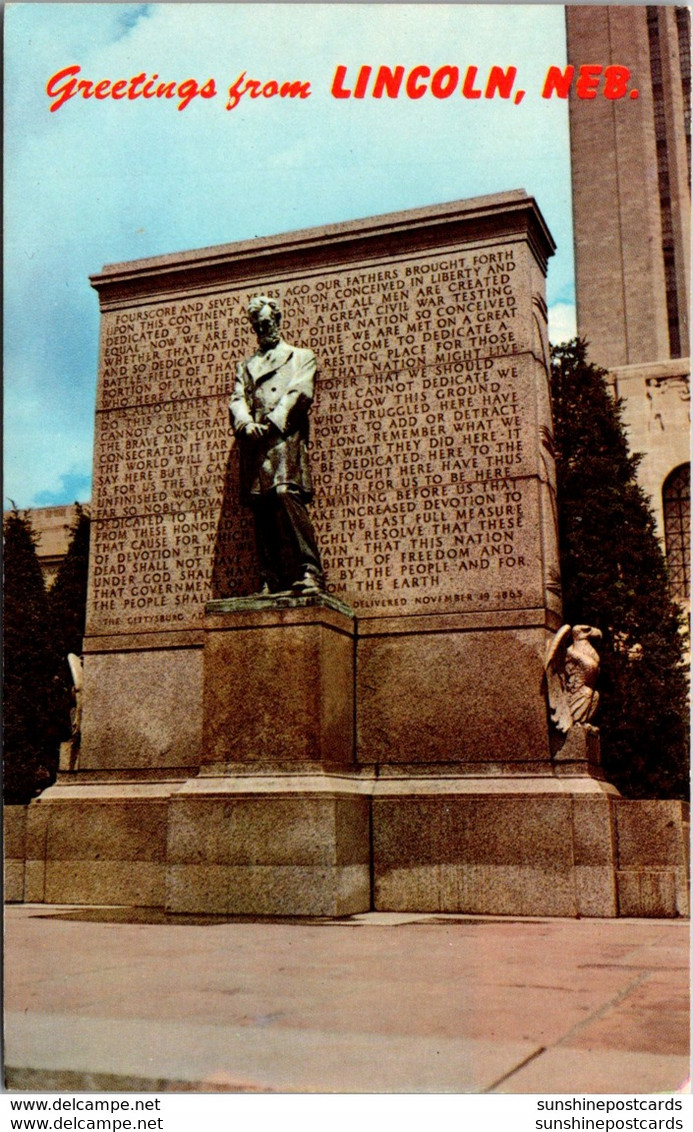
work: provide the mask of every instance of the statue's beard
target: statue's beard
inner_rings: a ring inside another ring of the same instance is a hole
[[[279,330],[276,328],[258,336],[258,339],[261,349],[266,350],[276,346],[281,340]]]

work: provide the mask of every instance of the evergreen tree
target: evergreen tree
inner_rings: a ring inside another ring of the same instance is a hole
[[[36,553],[35,539],[28,520],[14,508],[4,523],[4,715],[3,788],[5,803],[25,803],[54,779],[57,768],[57,752],[50,744],[52,685],[51,657],[48,642],[47,602],[43,577]]]
[[[647,498],[635,480],[639,456],[630,454],[621,416],[623,406],[611,396],[605,380],[606,372],[587,360],[586,342],[577,339],[552,349],[552,385],[559,515],[559,533],[565,621],[571,624],[591,624],[602,630],[599,723],[605,774],[625,795],[633,797],[687,797],[688,787],[688,710],[680,611],[669,592],[666,565]]]

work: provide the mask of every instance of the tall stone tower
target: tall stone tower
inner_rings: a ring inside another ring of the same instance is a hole
[[[687,603],[690,573],[689,563],[690,291],[690,17],[686,8],[619,6],[566,6],[568,61],[578,67],[585,62],[628,65],[639,98],[618,100],[570,100],[570,119],[578,333],[590,343],[590,358],[610,371],[615,394],[625,400],[624,418],[632,450],[643,453],[639,479],[651,499],[666,551],[673,585],[680,600]]]

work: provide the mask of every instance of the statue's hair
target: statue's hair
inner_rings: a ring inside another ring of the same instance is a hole
[[[248,317],[252,319],[253,315],[257,313],[267,304],[280,319],[281,317],[281,306],[277,299],[268,297],[264,295],[257,295],[250,299],[247,309]]]

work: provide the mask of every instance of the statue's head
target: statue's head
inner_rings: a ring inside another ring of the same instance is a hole
[[[267,349],[278,344],[281,338],[280,328],[281,320],[281,310],[278,300],[264,295],[252,297],[248,305],[247,312],[248,316],[261,348]]]

